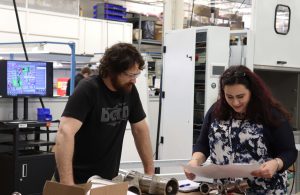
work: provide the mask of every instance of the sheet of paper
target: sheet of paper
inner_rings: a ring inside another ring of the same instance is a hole
[[[159,89],[160,87],[160,85],[161,79],[157,78],[155,80],[154,87]]]
[[[128,190],[127,195],[137,195],[137,194],[129,191]]]
[[[183,165],[184,169],[198,176],[216,179],[225,178],[249,178],[254,177],[251,175],[251,171],[258,170],[260,166],[259,164],[237,164],[221,165],[209,164],[209,165],[194,167],[187,165]]]
[[[180,180],[178,181],[179,187],[179,191],[182,192],[191,192],[199,189],[199,186],[200,184],[196,182],[189,180],[185,179],[187,180]]]

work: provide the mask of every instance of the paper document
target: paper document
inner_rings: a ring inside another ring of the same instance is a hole
[[[179,191],[182,192],[186,192],[199,191],[199,188],[200,184],[196,182],[189,180],[185,179],[187,180],[180,180],[178,181],[179,185]]]
[[[110,185],[117,184],[109,180],[103,179],[100,177],[96,175],[91,177],[88,179],[89,180],[87,181],[92,183],[91,189],[92,189],[105,186]],[[130,191],[127,191],[127,195],[137,195],[137,194]],[[86,195],[90,195],[90,189],[86,194]]]
[[[251,174],[251,172],[259,169],[260,165],[261,164],[236,164],[220,165],[210,164],[203,166],[193,167],[189,165],[183,165],[184,169],[198,176],[216,179],[227,178],[249,178],[253,177]]]

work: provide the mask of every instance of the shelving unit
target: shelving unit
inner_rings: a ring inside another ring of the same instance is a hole
[[[143,34],[142,29],[142,22],[146,22],[148,21],[152,22],[156,22],[158,19],[154,17],[144,16],[142,14],[134,13],[127,13],[127,18],[128,22],[133,23],[133,28],[139,30],[137,40],[134,40],[133,43],[137,45],[137,49],[138,48],[140,52],[141,50],[142,45],[146,45],[159,46],[159,48],[161,48],[162,42],[161,44],[161,40],[155,40],[153,36],[153,39],[144,39],[142,35]],[[154,29],[155,25],[155,23],[153,27]],[[159,53],[160,51],[160,49],[158,49]],[[143,50],[142,52],[144,52]],[[155,32],[155,29],[154,30]],[[148,51],[149,53],[149,50]]]
[[[93,6],[94,11],[93,13],[93,17],[96,18],[111,20],[125,22],[128,20],[125,18],[126,14],[126,8],[122,6],[108,3],[102,3],[99,3]]]
[[[11,194],[14,192],[19,192],[25,195],[33,195],[42,194],[43,188],[45,181],[51,179],[54,172],[55,166],[54,153],[50,152],[50,147],[56,143],[49,140],[49,134],[58,132],[55,130],[49,130],[50,123],[34,121],[0,121],[0,134],[11,135],[11,138],[5,141],[0,142],[0,148],[6,148],[1,150],[0,157],[0,184],[1,182],[0,194]],[[46,140],[40,140],[40,134],[46,134]],[[46,145],[46,150],[41,149]]]
[[[195,64],[194,85],[194,100],[193,117],[194,115],[193,122],[193,143],[195,143],[201,131],[204,116],[205,96],[205,81],[206,65],[206,61],[207,39],[207,32],[200,32],[196,34],[195,51]]]
[[[141,53],[144,53],[150,57],[151,59],[150,63],[155,63],[154,67],[152,64],[152,67],[148,66],[148,86],[153,89],[153,79],[156,78],[160,78],[160,74],[157,73],[161,71],[155,70],[155,67],[158,67],[157,63],[160,63],[157,61],[162,59],[162,44],[161,40],[155,40],[155,35],[153,35],[153,39],[147,39],[143,38],[142,22],[148,22],[146,21],[154,22],[153,31],[154,29],[153,33],[155,33],[155,23],[158,19],[158,18],[151,16],[145,16],[141,14],[135,13],[127,13],[127,16],[128,22],[133,23],[133,35],[134,33],[133,39],[133,43]]]

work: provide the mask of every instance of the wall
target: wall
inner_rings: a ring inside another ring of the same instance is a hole
[[[158,16],[163,12],[163,8],[162,6],[148,5],[141,2],[142,3],[134,3],[121,0],[110,0],[109,3],[120,5],[124,7],[126,7],[128,12],[132,12],[141,13],[147,15],[154,15]],[[100,0],[81,0],[80,3],[80,7],[82,11],[82,16],[92,18],[93,16],[93,6],[99,2],[104,2]]]
[[[44,41],[67,42],[71,41],[76,43],[76,54],[86,54],[103,53],[106,48],[117,42],[125,42],[132,43],[132,24],[119,22],[96,19],[79,17],[74,15],[62,14],[52,12],[35,10],[23,8],[19,8],[19,14],[23,35],[25,41]],[[0,5],[0,17],[6,20],[0,20],[0,43],[13,42],[19,42],[20,38],[18,32],[15,14],[12,6]],[[53,120],[59,119],[67,101],[67,97],[58,97],[56,98],[43,98],[46,107],[50,108],[53,116]],[[140,160],[135,148],[133,139],[131,135],[130,127],[129,125],[125,133],[124,144],[124,150],[122,160]],[[35,53],[48,52],[69,54],[70,50],[68,46],[62,45],[34,45],[34,47],[27,45],[27,49],[28,53]],[[137,87],[146,113],[148,112],[147,71],[147,67],[137,81]],[[6,99],[0,98],[0,120],[8,120],[12,119],[12,99]],[[29,104],[29,114],[28,118],[31,120],[36,120],[36,108],[41,107],[38,99],[30,99]],[[15,47],[0,45],[0,54],[7,54],[19,52],[24,53],[20,44]],[[54,69],[54,79],[58,75],[65,77],[68,70],[64,69]],[[19,100],[19,118],[23,118],[23,111],[22,100]],[[51,140],[55,139],[55,135],[51,135]]]
[[[19,8],[19,13],[20,23],[25,41],[43,41],[66,42],[76,42],[76,53],[79,54],[86,53],[91,54],[104,52],[104,49],[119,41],[132,43],[132,24],[105,20],[85,18],[67,14],[61,14],[53,12]],[[0,43],[7,42],[20,42],[20,38],[18,31],[16,19],[13,7],[9,6],[0,5],[0,17],[6,20],[0,20]],[[64,45],[45,45],[43,49],[45,51],[60,53],[70,53],[70,49]],[[0,52],[7,52],[18,51],[23,52],[20,45],[15,48],[0,47]],[[33,47],[27,46],[28,52],[33,52],[37,50],[37,46]]]

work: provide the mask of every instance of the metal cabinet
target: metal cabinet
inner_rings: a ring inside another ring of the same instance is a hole
[[[42,194],[43,188],[45,181],[51,179],[55,168],[55,164],[54,153],[50,152],[48,147],[55,144],[48,140],[40,140],[40,134],[45,133],[47,134],[57,132],[53,130],[41,130],[42,127],[46,127],[47,123],[43,122],[20,122],[12,121],[10,122],[6,121],[0,123],[0,134],[13,135],[5,141],[0,143],[0,148],[8,146],[6,151],[1,151],[0,156],[0,184],[1,182],[0,194],[11,194],[14,192],[19,192],[23,195],[35,195]],[[48,150],[42,150],[41,146],[46,146]]]
[[[162,100],[161,136],[159,150],[159,159],[189,159],[192,153],[193,137],[197,137],[201,128],[202,120],[206,112],[217,99],[218,93],[218,85],[219,75],[227,68],[229,59],[229,27],[206,26],[208,27],[202,27],[171,31],[165,34],[165,52],[163,55],[163,85],[162,89],[164,97]]]

